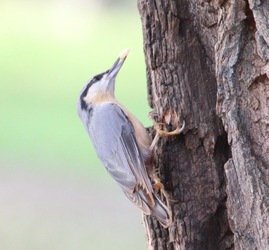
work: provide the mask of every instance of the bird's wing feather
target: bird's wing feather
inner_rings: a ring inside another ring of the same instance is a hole
[[[95,109],[93,115],[91,116],[89,124],[85,125],[88,127],[88,132],[91,138],[97,154],[104,164],[107,170],[118,183],[126,194],[130,198],[136,203],[142,203],[140,197],[136,197],[132,194],[138,189],[145,191],[146,195],[148,195],[151,200],[153,200],[152,195],[153,191],[138,145],[135,138],[134,129],[128,118],[117,104],[107,102],[107,103],[98,104]],[[92,133],[89,131],[95,131]]]

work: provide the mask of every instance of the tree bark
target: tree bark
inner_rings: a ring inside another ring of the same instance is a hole
[[[156,111],[166,130],[174,129],[185,121],[186,126],[182,135],[161,139],[156,148],[154,156],[155,166],[160,172],[160,177],[169,196],[169,201],[173,214],[173,224],[166,230],[151,216],[144,217],[149,249],[263,249],[269,249],[269,111],[269,2],[249,0],[165,0],[161,1],[149,0],[138,0],[138,7],[142,21],[149,99],[150,106]]]

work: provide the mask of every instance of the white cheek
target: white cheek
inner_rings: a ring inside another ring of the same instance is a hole
[[[89,104],[91,101],[98,93],[96,87],[95,89],[91,88],[87,93],[87,95],[83,98],[85,102]]]
[[[96,96],[101,94],[102,93],[106,93],[108,89],[107,89],[109,85],[109,79],[102,79],[102,81],[97,82],[92,85],[88,90],[87,94],[84,98],[84,99],[86,103],[90,103]]]

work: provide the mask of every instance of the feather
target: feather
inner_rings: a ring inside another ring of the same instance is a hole
[[[82,120],[95,148],[97,154],[103,163],[107,171],[120,186],[127,197],[139,208],[146,214],[154,214],[161,223],[166,227],[171,217],[169,213],[169,209],[163,204],[155,194],[144,162],[145,160],[138,143],[136,139],[135,129],[125,113],[117,103],[107,102],[95,103],[95,109],[90,113],[85,112],[79,116],[84,118],[87,114],[89,119],[82,119]]]

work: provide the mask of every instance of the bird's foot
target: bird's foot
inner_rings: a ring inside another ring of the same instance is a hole
[[[160,191],[160,193],[165,199],[166,203],[170,200],[169,197],[168,193],[166,191],[164,186],[159,177],[155,176],[154,180],[154,184],[152,185],[153,187],[156,191]]]
[[[152,188],[159,190],[164,191],[164,186],[161,181],[159,177],[156,176],[154,179],[154,182],[152,186],[154,187]]]
[[[177,127],[175,130],[171,131],[166,131],[161,128],[164,124],[160,122],[156,121],[156,116],[158,119],[158,115],[156,114],[157,113],[153,111],[149,113],[149,117],[153,123],[154,125],[155,131],[156,129],[156,134],[154,138],[150,147],[150,150],[151,152],[157,143],[160,137],[168,136],[179,135],[184,130],[185,126],[185,121],[183,120],[182,126]]]
[[[159,123],[154,124],[154,125],[156,132],[157,133],[161,136],[169,136],[178,135],[184,130],[185,126],[185,122],[183,119],[183,123],[181,127],[177,127],[175,130],[171,131],[166,131],[160,128],[160,125],[163,125]]]

